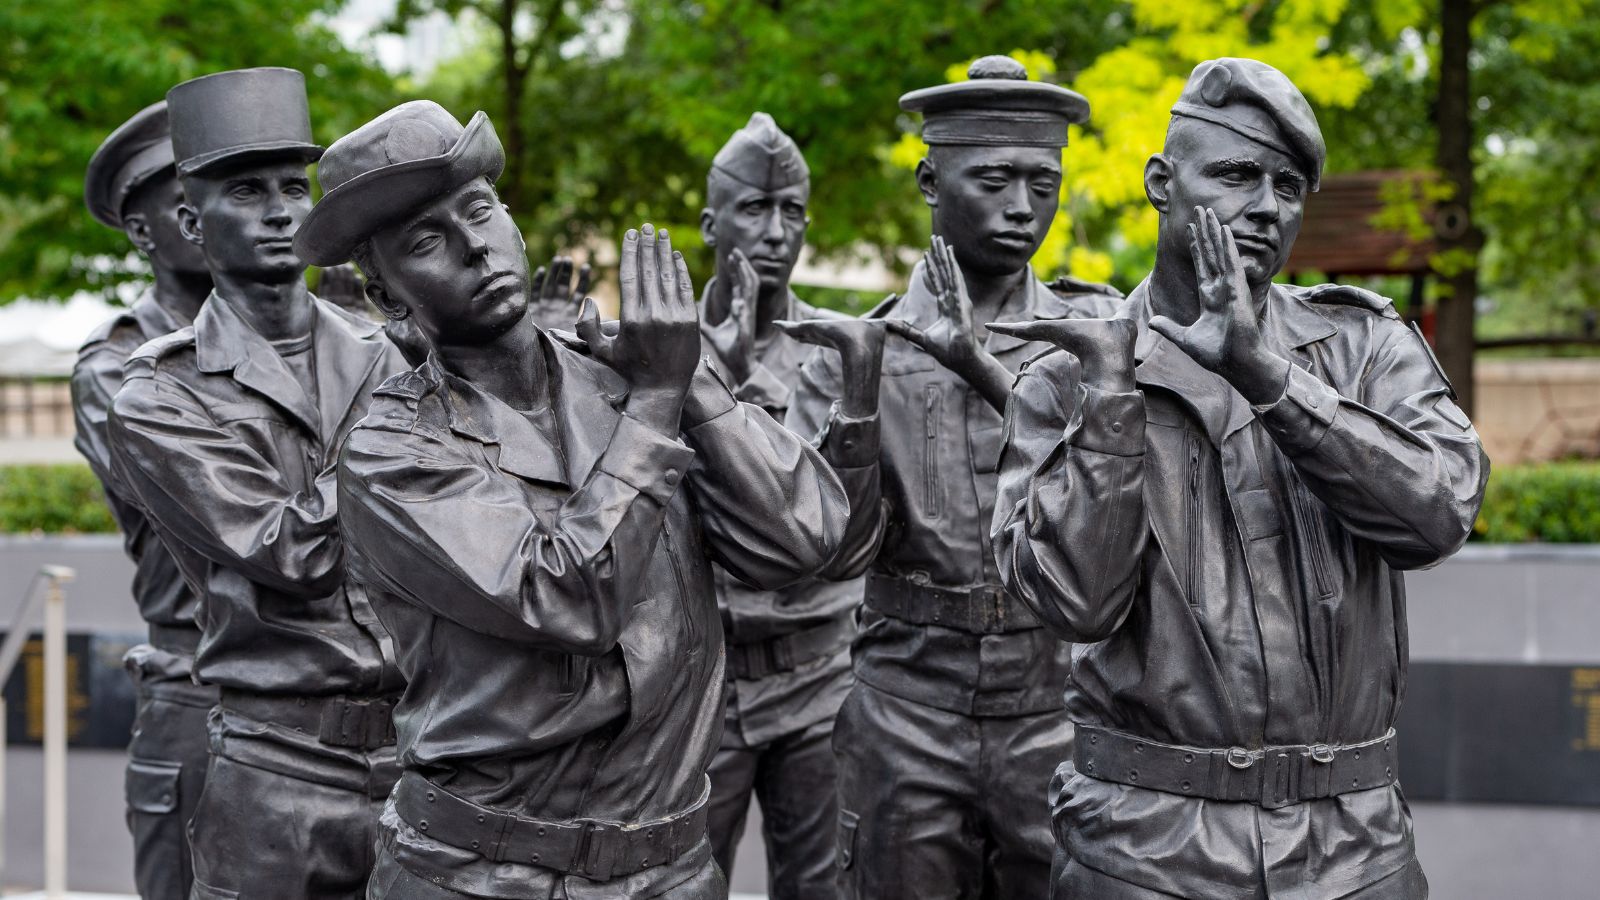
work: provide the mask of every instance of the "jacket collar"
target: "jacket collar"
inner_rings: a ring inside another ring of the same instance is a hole
[[[210,374],[230,373],[236,381],[288,412],[307,429],[322,436],[333,434],[385,349],[385,339],[379,334],[380,326],[344,314],[312,295],[315,367],[320,398],[308,397],[300,383],[270,343],[246,323],[229,302],[213,290],[194,322],[197,362],[200,371]]]
[[[143,335],[152,338],[170,333],[183,326],[156,300],[155,291],[152,286],[144,292],[132,306],[129,311]]]
[[[625,380],[608,366],[572,350],[542,330],[539,336],[549,376],[550,408],[562,442],[560,453],[544,433],[504,401],[445,369],[433,353],[418,371],[430,385],[441,385],[440,397],[452,432],[498,449],[497,467],[521,477],[569,487],[583,482],[607,446],[629,389]]]
[[[1225,380],[1200,366],[1179,347],[1148,327],[1151,311],[1148,278],[1128,297],[1128,308],[1138,327],[1135,349],[1136,383],[1170,390],[1195,412],[1216,444],[1254,420],[1250,405]],[[1275,283],[1270,289],[1266,315],[1261,327],[1268,346],[1287,353],[1293,363],[1307,369],[1311,363],[1310,346],[1335,335],[1338,329],[1306,302]]]
[[[1072,313],[1067,301],[1052,291],[1034,275],[1030,266],[1018,287],[1001,305],[1001,314],[995,321],[1006,322],[1064,318]],[[922,330],[931,327],[939,320],[938,301],[927,288],[924,275],[925,261],[919,261],[912,272],[907,290],[898,302],[898,314]],[[1005,354],[1035,343],[1012,336],[990,332],[985,341],[985,349],[993,355]],[[1009,312],[1016,308],[1019,293],[1022,306],[1020,312]]]

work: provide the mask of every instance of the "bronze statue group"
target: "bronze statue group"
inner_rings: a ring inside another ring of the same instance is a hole
[[[760,112],[712,160],[699,228],[717,264],[698,296],[673,236],[646,224],[621,239],[619,318],[603,320],[567,258],[531,274],[523,238],[494,189],[505,155],[484,113],[463,124],[430,100],[400,104],[323,149],[313,142],[301,73],[264,67],[185,81],[113,133],[88,164],[87,206],[150,260],[152,288],[85,343],[73,380],[79,439],[125,533],[149,640],[127,656],[141,698],[126,779],[143,898],[724,898],[753,793],[759,803],[773,900],[931,898],[1416,900],[1428,896],[1397,771],[1395,722],[1408,660],[1402,571],[1437,563],[1463,544],[1480,503],[1489,463],[1426,344],[1381,296],[1350,286],[1277,284],[1326,154],[1313,110],[1282,73],[1251,59],[1215,59],[1196,68],[1175,107],[1163,151],[1139,163],[1161,226],[1154,270],[1131,294],[1068,279],[1042,283],[1029,266],[1059,207],[1068,125],[1089,119],[1087,99],[987,56],[961,81],[905,94],[928,148],[915,179],[931,213],[930,246],[903,291],[857,319],[810,306],[788,283],[806,238],[810,176],[799,146]],[[355,262],[366,280],[354,312],[311,294],[304,271]]]

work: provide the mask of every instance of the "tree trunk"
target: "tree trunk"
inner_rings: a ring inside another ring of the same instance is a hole
[[[1475,176],[1471,153],[1473,145],[1472,120],[1473,99],[1470,84],[1471,23],[1475,13],[1475,0],[1440,0],[1440,66],[1435,118],[1438,136],[1436,163],[1445,181],[1456,189],[1453,198],[1440,208],[1438,246],[1446,263],[1439,279],[1441,293],[1436,322],[1435,339],[1439,361],[1455,389],[1461,407],[1471,416],[1474,399],[1475,304],[1478,290],[1477,266],[1483,238],[1472,217]]]
[[[496,123],[497,131],[502,135],[506,159],[505,172],[498,189],[501,199],[515,212],[526,212],[522,203],[522,175],[524,171],[525,129],[521,114],[527,70],[526,63],[519,60],[515,29],[518,0],[502,0],[497,24],[499,28],[502,48],[502,69],[504,85],[504,108],[501,122]]]

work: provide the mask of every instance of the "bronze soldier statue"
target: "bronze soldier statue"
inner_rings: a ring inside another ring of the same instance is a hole
[[[115,462],[199,595],[200,640],[194,669],[197,680],[221,687],[220,703],[210,718],[211,758],[204,791],[191,823],[195,897],[360,896],[371,867],[379,807],[397,776],[391,710],[401,684],[389,638],[358,588],[347,587],[335,505],[335,455],[346,433],[364,414],[373,388],[404,366],[378,325],[319,300],[308,291],[290,240],[312,205],[305,167],[322,153],[311,137],[303,77],[291,69],[229,71],[185,82],[168,93],[173,148],[186,199],[178,218],[183,235],[203,249],[216,285],[193,325],[146,344],[131,356],[108,423]]]
[[[105,226],[123,231],[151,266],[154,284],[129,308],[94,330],[80,350],[71,381],[77,446],[100,481],[135,568],[132,594],[149,629],[149,642],[130,649],[124,661],[136,685],[138,704],[126,775],[127,816],[135,847],[135,885],[144,900],[187,900],[193,875],[185,830],[203,786],[207,760],[206,716],[217,701],[217,689],[192,681],[193,657],[201,636],[195,621],[196,599],[171,551],[164,546],[130,489],[115,472],[106,425],[112,402],[122,383],[125,360],[142,344],[190,324],[213,286],[202,250],[179,234],[178,209],[184,198],[175,171],[165,100],[141,110],[111,134],[90,159],[85,180],[85,202],[91,214]]]
[[[419,100],[396,107],[333,144],[318,168],[325,195],[295,239],[303,256],[320,265],[356,258],[367,277],[368,296],[389,316],[413,319],[433,352],[425,364],[380,386],[368,417],[347,441],[339,472],[340,516],[355,578],[367,585],[409,681],[395,717],[405,773],[385,809],[370,898],[721,898],[727,890],[706,838],[707,766],[716,748],[722,712],[723,638],[713,593],[712,562],[756,588],[775,589],[810,574],[832,557],[849,515],[843,488],[818,453],[755,406],[738,402],[702,356],[692,288],[681,256],[649,225],[626,234],[621,251],[621,321],[602,324],[593,308],[578,325],[582,340],[544,332],[533,317],[525,245],[492,185],[505,164],[501,144],[483,112],[464,127],[435,103]]]
[[[986,57],[970,67],[971,80],[913,92],[900,99],[903,108],[922,112],[929,155],[918,167],[917,182],[933,214],[933,251],[916,269],[905,297],[892,297],[863,320],[801,322],[786,327],[795,337],[837,350],[809,360],[786,422],[800,434],[815,435],[849,491],[853,514],[843,548],[827,573],[838,578],[867,574],[861,632],[853,647],[855,682],[835,725],[840,802],[838,840],[841,892],[849,898],[1042,897],[1047,889],[1053,849],[1042,788],[1071,739],[1059,692],[1071,651],[1003,590],[986,535],[995,495],[1004,401],[1013,371],[1047,346],[985,329],[988,323],[1104,314],[1115,306],[1112,295],[1092,290],[1059,296],[1035,277],[1029,263],[1057,211],[1068,124],[1087,119],[1088,102],[1070,90],[1029,80],[1020,64],[1006,57]]]
[[[1175,107],[1163,151],[1145,164],[1146,195],[1161,215],[1156,267],[1111,320],[1007,327],[1007,332],[1064,347],[1029,366],[1014,386],[994,524],[994,550],[1007,586],[1061,639],[1083,643],[1066,690],[1077,746],[1052,783],[1054,827],[1064,858],[1053,896],[1133,900],[1179,897],[1418,900],[1429,893],[1414,853],[1410,814],[1397,781],[1396,721],[1408,653],[1402,571],[1437,563],[1458,549],[1472,528],[1489,469],[1479,441],[1421,336],[1405,326],[1387,299],[1354,287],[1273,285],[1298,234],[1306,196],[1319,182],[1326,150],[1313,111],[1285,75],[1253,59],[1217,59],[1196,67]]]
[[[850,685],[849,648],[861,594],[861,581],[835,582],[812,579],[779,591],[752,590],[719,566],[714,571],[727,646],[727,706],[720,749],[712,763],[709,829],[715,856],[726,873],[731,871],[753,793],[761,805],[771,899],[832,898],[835,894],[835,767],[831,744],[833,720]],[[718,275],[707,283],[701,299],[702,332],[740,399],[760,407],[781,423],[789,407],[801,365],[814,349],[779,331],[774,321],[843,320],[844,315],[810,306],[790,289],[789,278],[803,248],[808,224],[809,170],[796,144],[767,114],[758,112],[718,151],[707,178],[707,205],[701,215],[701,233],[716,257]]]

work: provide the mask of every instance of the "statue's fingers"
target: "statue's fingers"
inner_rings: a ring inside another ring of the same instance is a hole
[[[662,283],[658,250],[659,241],[657,232],[652,224],[647,223],[642,226],[639,249],[639,277],[641,300],[641,309],[647,316],[654,317],[660,305]]]
[[[1190,326],[1184,326],[1164,315],[1151,316],[1148,324],[1152,330],[1181,347],[1187,346],[1187,336]]]
[[[905,339],[925,350],[928,346],[928,338],[922,330],[904,320],[898,319],[888,319],[885,324],[888,331]]]
[[[624,236],[619,264],[620,306],[620,316],[623,321],[640,319],[642,312],[642,300],[639,282],[640,274],[640,235],[635,229],[629,229]]]

